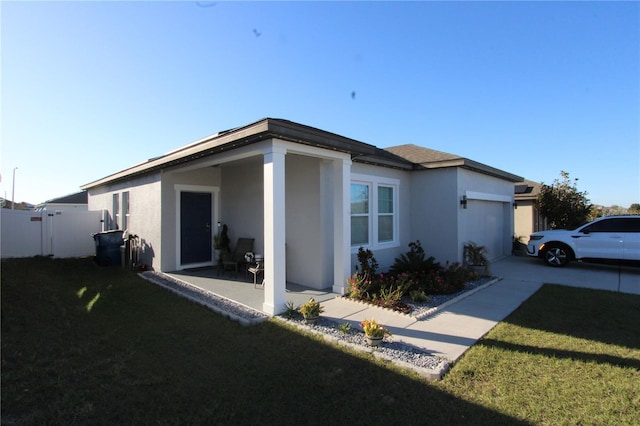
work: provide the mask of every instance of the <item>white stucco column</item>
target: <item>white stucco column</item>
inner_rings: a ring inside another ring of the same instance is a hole
[[[264,260],[265,264],[264,277],[265,281],[264,288],[264,294],[263,311],[271,315],[279,314],[285,310],[286,296],[286,247],[285,198],[285,161],[286,149],[278,146],[272,146],[264,151]]]
[[[340,294],[344,294],[346,289],[346,280],[351,274],[351,235],[350,202],[350,190],[351,168],[352,161],[349,159],[333,160],[333,211],[334,219],[333,223],[334,245],[334,275],[333,292]]]

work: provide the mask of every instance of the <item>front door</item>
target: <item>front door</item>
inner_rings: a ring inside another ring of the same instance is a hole
[[[212,258],[212,194],[205,192],[180,192],[180,243],[181,255],[181,265],[211,262]]]

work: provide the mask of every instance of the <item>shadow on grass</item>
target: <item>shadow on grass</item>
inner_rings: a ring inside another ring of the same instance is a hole
[[[625,294],[608,291],[587,289],[550,284],[544,284],[538,292],[531,296],[525,304],[506,318],[503,322],[529,328],[634,349],[640,349],[640,333],[638,333],[638,324],[640,324],[640,295]]]
[[[86,260],[16,259],[2,261],[2,424],[295,424],[518,424],[527,424],[510,416],[464,400],[411,374],[385,367],[382,362],[347,352],[291,330],[275,322],[267,322],[254,327],[243,327],[146,282],[130,271],[114,268],[101,268]]]
[[[497,348],[527,354],[540,355],[551,358],[558,358],[576,360],[586,362],[595,362],[601,364],[606,364],[623,368],[628,367],[640,370],[640,360],[618,357],[606,354],[593,354],[584,352],[541,347],[510,343],[498,340],[484,338],[477,345],[492,348]]]

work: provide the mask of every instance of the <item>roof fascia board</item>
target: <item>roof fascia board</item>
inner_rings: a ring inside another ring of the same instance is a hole
[[[473,171],[485,174],[509,181],[518,182],[522,180],[522,177],[506,172],[466,158],[461,157],[456,159],[421,163],[421,166],[427,169],[432,169],[452,167],[461,167]]]

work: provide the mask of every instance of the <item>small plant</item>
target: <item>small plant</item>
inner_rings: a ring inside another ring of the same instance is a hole
[[[347,291],[350,298],[356,299],[360,299],[368,289],[367,280],[356,272],[352,276],[347,279]]]
[[[220,250],[224,253],[230,252],[230,240],[228,236],[228,226],[225,224],[222,225],[222,230],[217,233],[214,237],[214,249]]]
[[[298,312],[294,305],[295,304],[291,301],[287,301],[285,304],[285,313],[284,313],[288,319],[292,319],[298,316]]]
[[[360,323],[360,325],[364,331],[365,335],[372,338],[381,338],[387,335],[392,335],[389,331],[380,324],[372,317],[370,321],[366,319]]]
[[[410,291],[409,296],[414,302],[426,302],[430,299],[422,289],[416,289],[418,290],[414,290]]]
[[[485,266],[489,263],[486,255],[487,249],[483,246],[479,246],[476,242],[470,241],[464,245],[463,253],[464,261],[467,266]]]
[[[399,303],[403,295],[403,289],[400,287],[393,287],[389,286],[381,290],[379,298],[382,300],[382,305],[386,307],[393,307]]]
[[[348,322],[339,323],[338,330],[342,333],[347,335],[351,328],[351,324]]]
[[[308,300],[309,301],[304,304],[300,306],[300,312],[305,319],[314,318],[318,317],[324,310],[320,303],[315,301],[313,297]]]

